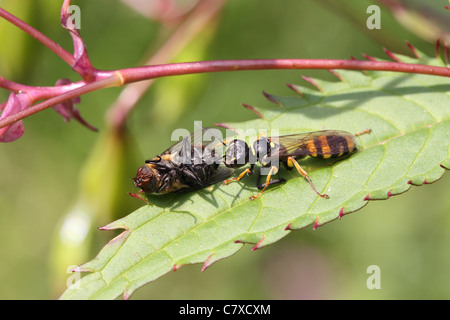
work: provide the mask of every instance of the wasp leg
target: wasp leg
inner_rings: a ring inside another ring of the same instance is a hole
[[[270,185],[276,183],[283,182],[278,180],[285,180],[283,179],[277,179],[272,182],[270,180],[272,175],[277,173],[278,171],[278,167],[276,166],[272,166],[267,176],[265,184],[261,185],[257,187],[259,188],[261,186],[262,188],[258,195],[254,196],[252,196],[248,199],[253,200],[254,200],[260,197],[266,188]],[[259,184],[260,175],[259,173],[258,184]]]
[[[329,199],[328,198],[330,197],[326,194],[322,194],[317,191],[312,182],[305,171],[303,170],[296,160],[292,157],[288,157],[287,161],[287,165],[291,167],[295,166],[295,167],[300,174],[307,180],[314,191],[321,197]]]
[[[280,178],[272,180],[269,183],[269,185],[266,183],[261,184],[260,181],[262,176],[261,173],[259,173],[257,179],[257,188],[261,190],[267,186],[273,185],[274,184],[287,182],[286,181],[284,178]]]
[[[253,166],[250,167],[252,168],[248,168],[243,171],[237,178],[234,178],[228,179],[223,182],[223,185],[229,184],[230,182],[235,181],[239,181],[243,178],[245,174],[252,175],[254,173],[253,170]]]

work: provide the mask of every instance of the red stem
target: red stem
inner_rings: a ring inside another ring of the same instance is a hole
[[[102,80],[98,80],[59,96],[52,98],[37,105],[31,107],[13,116],[0,120],[0,128],[4,127],[31,115],[61,102],[106,86],[119,86],[133,82],[167,76],[201,73],[231,71],[258,70],[281,69],[336,69],[390,71],[397,72],[413,73],[435,75],[450,77],[450,68],[394,62],[350,60],[304,59],[264,59],[262,60],[224,60],[191,62],[167,64],[117,70],[116,72],[110,71],[100,71],[99,74]],[[74,87],[80,83],[74,83]],[[48,90],[47,87],[41,90]],[[38,88],[34,88],[38,92]]]
[[[388,71],[398,72],[413,73],[434,75],[450,77],[450,68],[441,67],[416,64],[411,64],[395,62],[375,61],[349,60],[309,59],[263,59],[259,60],[227,60],[205,61],[178,63],[150,66],[117,70],[122,76],[125,84],[141,80],[158,78],[158,77],[211,72],[235,71],[254,70],[289,69],[332,69],[365,70]]]
[[[32,27],[20,19],[16,17],[0,7],[0,17],[1,17],[13,24],[24,31],[43,44],[60,57],[68,64],[72,67],[75,61],[73,55],[64,49],[59,45],[37,30]]]

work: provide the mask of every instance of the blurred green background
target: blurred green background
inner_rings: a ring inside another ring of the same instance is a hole
[[[256,116],[241,106],[243,102],[255,106],[263,106],[271,104],[261,95],[262,90],[278,95],[295,95],[286,87],[285,83],[304,84],[301,75],[335,80],[327,71],[291,70],[218,73],[158,79],[136,107],[129,119],[126,132],[120,137],[112,135],[105,124],[105,113],[121,92],[121,88],[110,88],[83,96],[78,108],[87,121],[100,129],[100,133],[93,133],[74,121],[67,123],[54,111],[46,110],[25,120],[26,131],[23,137],[12,143],[0,145],[0,257],[0,299],[55,299],[62,293],[71,274],[66,267],[89,261],[115,233],[96,229],[131,212],[143,204],[126,194],[135,191],[131,179],[143,160],[161,152],[171,144],[170,135],[175,128],[192,128],[194,120],[202,120],[205,127],[216,123],[251,119]],[[215,264],[202,273],[200,265],[185,266],[138,290],[131,299],[450,299],[450,197],[450,178],[447,172],[442,179],[431,185],[413,187],[408,192],[385,201],[371,202],[361,210],[313,231],[311,227],[295,232],[267,248],[252,253],[247,245],[235,255]],[[184,49],[176,61],[267,58],[322,58],[345,59],[352,55],[360,59],[361,53],[384,58],[383,46],[394,52],[410,54],[405,44],[405,39],[429,55],[435,56],[434,45],[413,28],[408,30],[382,5],[381,30],[366,29],[367,7],[380,2],[355,0],[330,1],[288,0],[277,2],[269,0],[232,1],[222,9],[221,16]],[[116,69],[140,65],[163,43],[168,27],[149,20],[119,1],[104,0],[88,1],[73,1],[81,8],[81,31],[94,66],[101,69]],[[60,78],[80,79],[64,62],[39,43],[4,20],[0,20],[0,76],[28,85],[51,86]],[[51,0],[4,1],[0,5],[44,33],[68,50],[72,50],[71,38],[59,25],[60,2]],[[450,13],[444,9],[446,1],[427,1],[427,9],[448,27]],[[366,285],[369,265],[378,265],[381,271],[381,290],[369,290]],[[80,243],[60,231],[68,226],[86,236]],[[1,89],[2,102],[10,93]],[[423,5],[418,1],[409,1],[414,5]]]

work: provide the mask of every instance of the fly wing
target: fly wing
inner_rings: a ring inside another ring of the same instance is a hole
[[[232,175],[235,170],[234,169],[223,166],[219,166],[209,178],[207,186],[215,184],[219,182],[222,182],[227,179]]]
[[[206,129],[202,128],[200,129],[196,129],[191,135],[185,136],[162,153],[161,156],[166,155],[170,155],[171,160],[176,163],[193,164],[199,164],[203,162],[211,163],[216,162],[221,162],[223,151],[219,149],[223,146],[223,142],[219,139],[222,135],[220,131],[216,132],[212,132],[209,130],[218,130],[214,128],[210,128]]]

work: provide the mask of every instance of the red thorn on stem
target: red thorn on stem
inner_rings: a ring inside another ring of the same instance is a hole
[[[176,271],[183,266],[182,264],[178,265],[174,264],[172,270],[175,272]]]
[[[251,250],[251,251],[255,251],[255,250],[259,249],[264,240],[266,236],[264,235]]]
[[[293,85],[288,83],[288,84],[285,85],[299,95],[303,97],[303,93],[299,90],[298,89],[297,87]]]
[[[284,230],[287,231],[293,230],[291,228],[292,223],[289,223],[285,228]]]
[[[438,37],[436,41],[435,47],[436,57],[438,60],[440,56],[440,37]]]
[[[369,194],[367,194],[365,198],[363,200],[367,201],[372,199],[370,197],[370,192]]]
[[[202,267],[201,272],[205,271],[211,264],[210,261],[211,257],[214,255],[214,251],[213,253],[209,255],[207,259],[205,261],[203,266]]]
[[[420,55],[417,53],[416,48],[407,41],[406,40],[406,44],[418,60],[419,58],[420,60]]]
[[[426,184],[430,184],[427,180],[427,179],[426,177],[422,183],[423,185]]]
[[[412,184],[413,184],[412,180],[409,180],[407,183],[411,185]]]
[[[339,212],[339,219],[341,219],[344,214],[344,207],[341,207],[340,211]]]
[[[385,48],[383,48],[384,52],[393,60],[397,62],[401,62],[392,52]]]
[[[319,216],[316,216],[315,222],[314,223],[313,230],[315,230],[319,225]]]
[[[259,117],[259,118],[264,119],[263,115],[252,106],[248,105],[249,104],[242,103],[243,106],[247,109],[251,111]]]
[[[364,58],[366,58],[368,60],[373,61],[377,61],[375,58],[366,54],[362,54]]]
[[[323,89],[318,85],[316,81],[315,81],[311,78],[306,76],[302,76],[302,79],[308,82],[315,87],[320,91],[323,92]]]
[[[262,91],[263,94],[269,101],[278,105],[280,105],[280,102],[277,100],[276,100],[274,96],[264,91]]]
[[[345,82],[345,78],[344,80],[341,75],[333,69],[328,69],[328,71],[340,80],[340,81]]]
[[[352,60],[356,60],[356,58],[355,57],[351,55],[350,58]]]

